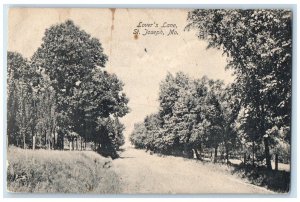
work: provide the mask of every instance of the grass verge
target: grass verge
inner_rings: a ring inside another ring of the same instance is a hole
[[[110,169],[111,158],[105,158],[92,151],[64,151],[42,150],[25,150],[14,147],[9,147],[7,155],[8,166],[7,169],[7,188],[9,192],[54,193],[88,193],[109,194],[120,193],[120,188],[118,176]]]
[[[251,183],[260,186],[265,187],[273,191],[280,193],[288,193],[290,189],[290,173],[289,171],[281,170],[274,170],[270,171],[268,170],[264,167],[258,167],[260,166],[255,167],[248,165],[245,166],[241,164],[239,165],[235,165],[233,171],[232,169],[232,173],[236,174],[242,178],[248,179],[247,180]]]

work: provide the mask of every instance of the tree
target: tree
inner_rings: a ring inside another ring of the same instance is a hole
[[[201,152],[203,151],[204,145],[207,141],[207,133],[206,129],[208,128],[210,123],[209,122],[206,118],[207,103],[206,102],[209,88],[208,87],[208,83],[209,79],[205,76],[200,79],[197,79],[193,81],[191,97],[191,103],[193,107],[190,111],[193,115],[193,126],[191,131],[191,135],[189,141],[190,146],[196,154],[197,158],[201,160],[202,158]]]
[[[129,112],[128,103],[128,99],[122,91],[124,84],[115,75],[102,70],[105,65],[107,58],[98,39],[92,37],[83,30],[82,30],[71,21],[67,21],[64,23],[52,26],[46,30],[40,47],[34,54],[30,62],[22,58],[21,54],[12,53],[8,53],[9,80],[8,83],[9,94],[8,105],[9,110],[8,129],[9,145],[16,141],[19,146],[21,141],[25,146],[28,141],[27,139],[32,137],[32,144],[34,149],[37,142],[40,145],[48,147],[49,149],[64,148],[64,140],[66,136],[74,147],[74,141],[82,140],[87,141],[91,141],[99,145],[98,151],[111,154],[115,156],[116,152],[124,142],[123,130],[125,126],[119,122],[118,118],[123,116]],[[22,134],[22,141],[19,135]]]
[[[8,100],[7,104],[8,112],[7,130],[8,138],[8,144],[14,144],[20,147],[22,142],[22,148],[26,148],[28,143],[31,144],[32,139],[31,138],[33,135],[36,123],[36,110],[35,106],[37,98],[36,93],[35,87],[37,86],[39,77],[30,64],[21,54],[14,52],[8,52],[7,57],[8,65],[8,82],[7,80]]]
[[[43,68],[52,81],[52,85],[59,95],[68,96],[72,96],[77,85],[89,78],[88,76],[98,67],[104,67],[108,57],[103,53],[103,49],[98,39],[93,38],[83,30],[82,30],[71,21],[69,20],[64,23],[52,26],[48,29],[46,29],[41,46],[35,53],[32,59],[34,64]]]
[[[208,92],[206,98],[206,106],[205,113],[206,119],[209,123],[208,127],[206,128],[207,136],[207,142],[208,146],[213,147],[215,151],[214,154],[214,159],[216,162],[217,158],[219,144],[223,142],[224,138],[224,116],[221,102],[222,104],[224,93],[223,95],[224,87],[224,83],[219,80],[214,81],[209,79],[208,84]]]
[[[183,150],[185,140],[188,139],[190,127],[185,123],[187,123],[184,119],[188,119],[188,110],[186,107],[185,93],[188,93],[189,87],[190,78],[182,72],[177,72],[174,78],[170,73],[166,77],[165,81],[162,82],[160,86],[160,93],[159,97],[160,103],[160,116],[162,120],[164,142],[169,152],[174,152],[177,154],[181,154]]]
[[[124,93],[122,93],[124,84],[119,80],[115,74],[110,74],[104,71],[96,70],[92,74],[92,76],[90,80],[80,84],[80,88],[76,89],[73,97],[72,98],[72,104],[70,108],[70,118],[72,121],[72,129],[78,133],[86,140],[92,141],[98,145],[98,150],[106,153],[115,152],[124,142],[124,138],[122,133],[125,127],[119,122],[118,117],[122,117],[128,113],[129,109],[127,105],[128,99]]]
[[[107,57],[103,52],[102,47],[98,39],[92,37],[74,24],[71,20],[61,24],[52,26],[48,29],[46,29],[42,44],[34,54],[32,60],[33,65],[42,69],[49,78],[52,86],[56,94],[55,97],[57,109],[56,110],[57,116],[62,117],[69,117],[72,110],[71,108],[75,90],[80,87],[80,84],[91,79],[92,72],[96,70],[99,67],[104,67]],[[61,130],[66,130],[66,124],[58,125]],[[65,120],[57,123],[65,122]]]
[[[19,127],[17,121],[17,117],[19,108],[18,91],[19,84],[18,81],[22,76],[22,70],[26,68],[26,61],[20,54],[11,52],[8,52],[7,57],[8,64],[7,65],[8,71],[7,92],[7,100],[8,98],[7,105],[8,112],[7,117],[7,128],[8,140],[8,144],[14,144],[19,145],[20,138],[19,135]]]
[[[264,141],[265,155],[267,168],[271,170],[270,151],[270,143],[273,136],[268,132],[276,125],[279,130],[282,129],[287,130],[285,139],[289,141],[290,132],[291,98],[291,68],[292,60],[291,55],[292,51],[291,46],[292,42],[291,35],[291,12],[288,10],[239,10],[235,9],[229,10],[220,9],[208,10],[199,9],[189,12],[188,17],[189,22],[187,29],[195,28],[198,32],[199,37],[208,41],[208,48],[212,47],[221,49],[228,57],[228,64],[227,68],[233,69],[236,76],[236,81],[242,88],[241,102],[243,106],[248,109],[245,121],[250,128],[246,130],[257,135],[256,142]],[[254,121],[259,121],[254,124],[251,125]],[[252,118],[259,117],[255,120]]]
[[[163,149],[161,146],[164,141],[164,140],[161,135],[160,132],[162,126],[162,122],[161,118],[159,114],[151,114],[147,116],[146,116],[144,120],[145,131],[146,137],[144,141],[146,146],[146,149],[149,150],[156,152],[157,151],[164,151],[164,147]]]
[[[226,156],[226,160],[228,164],[229,162],[229,153],[230,153],[232,149],[237,149],[238,147],[238,133],[236,125],[236,122],[241,109],[241,106],[240,99],[241,101],[239,88],[236,84],[232,83],[234,84],[230,84],[224,89],[223,94],[221,101],[221,106],[223,121],[222,121],[224,133],[223,137],[223,141],[225,148]]]
[[[123,134],[123,132],[125,129],[124,123],[123,125],[119,120],[117,116],[113,121],[113,132],[115,136],[114,144],[117,151],[118,150],[119,150],[121,146],[125,144],[125,138]]]
[[[227,162],[228,160],[228,154],[233,147],[237,138],[235,122],[240,109],[239,99],[235,85],[233,84],[225,88],[223,82],[219,80],[210,80],[206,77],[199,79],[192,79],[180,71],[174,76],[169,73],[161,84],[160,99],[160,109],[158,114],[152,114],[145,117],[144,122],[137,125],[136,126],[131,136],[131,140],[134,145],[139,148],[144,148],[163,153],[168,154],[182,155],[191,159],[195,154],[198,159],[201,159],[201,153],[204,148],[215,149],[215,161],[217,158],[218,148],[220,144],[224,145],[226,152]]]
[[[145,140],[146,136],[146,130],[145,126],[143,122],[139,123],[135,123],[134,125],[134,129],[130,136],[130,140],[131,144],[133,144],[136,148],[143,149],[141,148],[146,148]]]

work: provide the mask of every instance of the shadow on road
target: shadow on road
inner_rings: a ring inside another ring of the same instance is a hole
[[[137,158],[135,157],[121,157],[120,155],[119,159],[123,159],[132,158]]]

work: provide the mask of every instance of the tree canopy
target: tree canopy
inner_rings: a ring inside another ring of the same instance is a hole
[[[123,133],[124,127],[117,119],[127,114],[129,110],[127,105],[128,99],[123,92],[123,88],[124,84],[116,76],[103,70],[108,57],[104,54],[102,46],[99,40],[92,37],[69,20],[66,22],[49,27],[45,32],[41,45],[34,54],[30,61],[25,60],[19,53],[8,53],[8,70],[9,78],[8,85],[9,97],[8,105],[12,108],[17,100],[14,88],[21,83],[27,86],[30,94],[24,105],[24,110],[20,108],[21,112],[14,112],[14,110],[9,110],[9,123],[8,132],[9,136],[14,136],[15,131],[10,131],[16,129],[27,138],[37,138],[37,142],[43,145],[48,145],[48,148],[64,148],[64,143],[65,137],[73,141],[78,138],[93,142],[98,147],[98,151],[111,155],[116,155],[115,150],[124,143]],[[23,125],[17,124],[14,119],[20,116],[26,126],[34,116],[37,122],[32,125],[33,129],[31,135],[17,128]],[[32,140],[26,143],[24,139],[24,144],[33,145]],[[26,95],[21,95],[19,99],[26,99]],[[24,115],[27,110],[32,114]],[[29,106],[36,110],[29,110]],[[27,121],[25,116],[29,116]]]
[[[239,109],[239,104],[235,95],[230,96],[230,92],[231,88],[225,88],[224,83],[218,80],[211,80],[206,77],[199,79],[193,79],[180,71],[174,76],[170,73],[166,76],[165,80],[161,82],[159,98],[160,104],[160,108],[158,113],[147,116],[142,123],[137,123],[131,136],[131,141],[137,148],[146,148],[158,152],[167,154],[182,155],[191,158],[195,152],[198,158],[202,156],[198,152],[202,152],[204,148],[213,149],[217,152],[219,145],[229,153],[235,143],[234,141],[238,141],[235,130],[235,122]]]
[[[157,115],[161,123],[158,131],[153,136],[159,135],[160,142],[163,146],[154,145],[158,148],[164,148],[170,155],[175,149],[191,158],[192,151],[197,154],[203,147],[214,148],[216,157],[219,146],[223,147],[228,161],[228,154],[233,150],[246,153],[250,155],[248,151],[251,150],[253,159],[261,162],[265,160],[266,167],[271,170],[271,155],[284,145],[290,145],[291,107],[291,84],[292,62],[292,14],[290,10],[266,9],[249,9],[245,10],[237,9],[197,9],[189,12],[188,17],[187,31],[192,29],[196,30],[198,38],[208,43],[207,48],[215,48],[221,50],[227,57],[227,68],[232,69],[235,77],[235,82],[225,86],[222,81],[205,78],[195,80],[182,73],[178,73],[174,76],[169,73],[162,83],[159,94],[160,108]],[[132,135],[132,143],[142,147],[146,147],[141,142],[148,137],[149,130],[141,125],[146,124],[146,118],[143,123],[138,124]],[[143,138],[135,142],[140,134]],[[262,155],[262,146],[264,150]]]
[[[279,10],[275,9],[269,10],[253,9],[245,10],[233,9],[229,10],[221,9],[208,10],[200,9],[189,12],[187,29],[196,29],[200,38],[208,41],[208,48],[217,48],[222,50],[228,57],[228,64],[227,68],[233,69],[236,76],[236,83],[240,84],[242,94],[241,97],[241,103],[245,111],[245,115],[243,124],[245,133],[249,136],[254,136],[257,142],[263,140],[265,145],[265,156],[267,165],[269,169],[271,168],[269,146],[272,139],[279,137],[279,130],[283,130],[285,134],[284,140],[289,141],[290,135],[291,113],[291,83],[292,61],[292,14],[290,10]]]

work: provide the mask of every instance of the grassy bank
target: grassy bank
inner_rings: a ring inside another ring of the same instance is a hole
[[[98,193],[102,194],[109,193],[119,193],[119,181],[115,173],[110,168],[111,159],[105,158],[94,152],[90,151],[64,151],[42,150],[25,150],[14,147],[9,147],[7,155],[8,164],[7,173],[7,189],[11,192],[22,192],[45,193]]]
[[[288,193],[290,189],[290,171],[282,170],[274,170],[270,171],[268,170],[264,167],[254,167],[254,168],[250,165],[245,166],[243,165],[236,165],[233,170],[232,173],[236,174],[241,177],[246,179],[252,184],[260,186],[265,187],[273,191],[280,193]]]
[[[210,170],[218,170],[221,172],[226,172],[236,176],[243,179],[249,183],[257,186],[264,187],[272,191],[279,193],[288,193],[290,189],[290,167],[286,164],[279,164],[279,170],[274,170],[270,171],[266,169],[267,168],[263,166],[259,166],[253,167],[252,165],[248,165],[244,166],[242,163],[238,164],[232,164],[228,165],[225,163],[216,163],[200,161],[205,165],[209,166]]]

